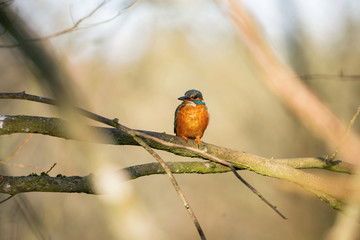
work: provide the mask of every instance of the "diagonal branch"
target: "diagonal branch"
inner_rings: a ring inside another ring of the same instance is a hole
[[[181,200],[183,201],[184,205],[191,217],[194,224],[197,229],[198,232],[201,239],[206,239],[205,235],[196,216],[194,212],[190,206],[188,201],[182,191],[178,183],[172,173],[172,172],[168,166],[162,158],[148,145],[141,138],[137,137],[137,131],[129,130],[126,132],[131,135],[135,141],[151,154],[159,163],[161,166],[165,171],[172,183]]]

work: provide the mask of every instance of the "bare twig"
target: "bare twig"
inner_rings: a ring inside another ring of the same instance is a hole
[[[343,145],[345,141],[349,134],[351,128],[354,123],[360,112],[360,107],[359,107],[347,127],[345,132],[338,145],[334,151],[327,160],[327,158],[325,158],[326,162],[331,163],[334,161],[339,151]]]
[[[10,196],[0,201],[0,205],[1,204],[9,200],[16,195],[10,195]]]
[[[161,164],[162,168],[163,168],[170,179],[173,185],[179,196],[183,202],[185,207],[189,213],[196,228],[201,238],[202,239],[206,239],[205,235],[196,216],[194,212],[190,206],[188,201],[182,191],[180,187],[172,173],[170,169],[162,158],[150,147],[140,138],[135,135],[135,131],[133,137],[144,149],[145,149]]]
[[[76,21],[72,27],[71,27],[55,33],[42,37],[30,39],[30,41],[40,41],[47,40],[51,38],[57,37],[61,35],[63,35],[67,33],[72,32],[76,30],[80,30],[81,28],[79,27],[82,22],[83,22],[94,15],[97,11],[103,7],[108,1],[105,0],[102,2],[95,8],[85,16]]]
[[[115,19],[125,12],[127,10],[136,4],[139,0],[135,0],[132,2],[127,6],[121,10],[117,12],[114,16],[102,21],[95,23],[91,24],[88,26],[86,27],[92,27],[103,24],[113,21]]]
[[[34,134],[29,134],[19,146],[14,150],[12,154],[10,154],[7,158],[3,160],[3,162],[7,162],[11,160],[25,145],[29,142],[33,135]]]
[[[89,28],[106,23],[112,21],[118,17],[138,2],[138,0],[135,0],[128,5],[126,7],[119,11],[113,16],[105,20],[85,26],[81,26],[84,21],[90,18],[97,12],[105,5],[110,1],[108,0],[103,0],[99,5],[86,15],[78,20],[74,21],[72,13],[71,14],[70,13],[73,24],[71,27],[57,32],[46,36],[29,39],[27,40],[30,41],[43,41],[63,35],[69,33],[83,29],[88,28]],[[21,46],[18,44],[8,44],[6,45],[0,45],[0,48],[13,48]],[[71,13],[71,8],[70,11]]]
[[[33,134],[29,134],[18,146],[6,159],[2,160],[0,160],[0,164],[7,165],[13,167],[25,168],[29,168],[40,171],[45,171],[44,169],[33,165],[27,164],[9,163],[9,162],[30,140],[33,136]]]
[[[12,163],[10,162],[0,161],[0,164],[6,165],[12,167],[25,168],[29,168],[33,169],[37,171],[45,172],[46,170],[46,169],[32,165],[28,164]]]
[[[339,79],[344,81],[346,80],[351,81],[360,80],[360,75],[346,75],[341,72],[340,74],[310,74],[302,75],[298,76],[302,79],[307,80],[325,79],[337,80]]]
[[[54,163],[50,168],[50,169],[45,172],[47,175],[57,164],[58,163]]]

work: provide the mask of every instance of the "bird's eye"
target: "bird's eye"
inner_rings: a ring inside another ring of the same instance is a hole
[[[190,95],[190,98],[194,98],[194,95]]]

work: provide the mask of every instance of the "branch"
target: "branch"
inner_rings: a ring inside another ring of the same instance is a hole
[[[59,175],[55,177],[51,177],[43,172],[41,175],[32,174],[28,176],[0,176],[0,193],[13,195],[26,192],[55,192],[78,193],[96,194],[94,186],[92,184],[92,175],[84,176],[67,176]],[[222,165],[211,162],[166,162],[167,165],[173,174],[179,174],[188,173],[197,174],[204,174],[228,172],[232,170]],[[129,180],[145,176],[160,174],[166,174],[164,168],[158,163],[149,163],[145,164],[132,166],[118,170],[121,172],[125,172]]]
[[[193,222],[198,232],[200,237],[202,240],[206,240],[206,239],[205,235],[197,218],[194,212],[190,206],[188,201],[182,191],[177,181],[173,175],[172,172],[169,167],[165,162],[149,145],[145,143],[143,139],[139,138],[136,129],[135,131],[130,129],[125,132],[129,134],[130,134],[134,140],[152,155],[158,162],[164,170],[166,174],[167,174],[184,205],[192,219]]]
[[[227,167],[217,163],[211,162],[203,162],[193,161],[191,162],[168,162],[166,163],[170,169],[172,173],[177,174],[207,174],[224,173],[232,171]],[[153,175],[160,174],[165,174],[164,170],[159,163],[149,163],[145,164],[131,166],[123,169],[120,171],[126,171],[127,175],[130,179],[135,179],[140,177]]]
[[[339,186],[334,183],[330,183],[315,175],[294,169],[295,168],[317,168],[346,173],[350,173],[352,169],[350,165],[340,161],[334,161],[332,165],[328,165],[320,158],[271,159],[268,159],[248,153],[228,149],[202,142],[203,147],[207,153],[221,158],[232,163],[236,168],[250,170],[262,175],[286,180],[298,184],[332,206],[334,209],[340,209],[342,205],[342,200],[348,195],[350,190],[343,186]],[[51,118],[24,116],[0,116],[0,135],[19,133],[35,133],[70,139],[65,133],[66,126],[66,122],[55,118]],[[112,144],[125,145],[139,145],[131,136],[117,129],[97,127],[90,127],[96,132],[104,134],[113,140]],[[180,149],[176,147],[171,147],[161,144],[150,139],[141,138],[152,148],[167,151],[181,156],[208,159],[205,155],[184,149]],[[182,144],[185,146],[196,146],[196,142],[191,140],[187,142],[181,138],[163,133],[159,133],[146,131],[138,131],[170,143],[171,144]],[[98,143],[109,143],[97,138]]]
[[[99,5],[86,15],[75,22],[73,22],[73,26],[46,36],[33,38],[26,40],[29,41],[43,41],[63,35],[69,33],[86,28],[88,28],[92,27],[112,21],[118,17],[125,11],[127,10],[135,4],[138,0],[135,0],[128,5],[123,9],[119,11],[113,16],[105,20],[85,26],[81,26],[82,23],[86,20],[90,18],[97,12],[105,5],[110,1],[106,0],[102,1]],[[13,48],[21,46],[18,42],[17,44],[14,44],[0,45],[0,48]]]
[[[8,116],[2,115],[0,118],[0,136],[18,133],[33,133],[46,135],[60,138],[76,140],[82,140],[67,136],[64,129],[67,129],[66,121],[56,118],[52,118],[33,116],[15,115],[17,116]],[[326,164],[323,158],[310,157],[308,158],[272,159],[271,161],[297,169],[322,169],[337,172],[350,174],[352,171],[352,165],[338,160],[330,165]],[[120,145],[139,145],[131,136],[117,129],[111,128],[89,126],[92,131],[106,137],[94,139],[98,142],[96,143]],[[189,139],[187,143],[183,139],[165,133],[137,130],[137,131],[171,143],[182,144],[189,146],[196,146],[196,142]],[[186,157],[194,157],[208,159],[191,152],[180,149],[165,146],[148,139],[143,140],[152,148],[169,152]],[[213,149],[213,151],[218,152],[224,151],[225,149],[217,146],[206,143],[202,141],[203,147]],[[239,152],[227,148],[226,150],[229,155],[235,154],[239,154]],[[245,153],[241,153],[245,157],[251,161],[252,155]],[[112,139],[111,143],[103,139]],[[228,167],[223,167],[229,171],[231,171]],[[239,165],[238,168],[242,169]]]
[[[94,194],[95,192],[90,180],[90,175],[83,177],[76,176],[66,177],[59,175],[56,177],[51,177],[45,173],[41,175],[34,175],[14,177],[15,176],[0,176],[0,192],[3,193],[13,195],[20,193],[29,192],[55,192],[78,193],[85,193]]]
[[[339,79],[343,81],[356,81],[360,80],[360,75],[345,75],[341,70],[340,74],[310,74],[300,75],[299,77],[304,80],[315,80],[319,79],[332,80],[339,80]]]

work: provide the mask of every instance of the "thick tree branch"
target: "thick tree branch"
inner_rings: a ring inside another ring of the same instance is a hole
[[[231,172],[231,169],[227,167],[217,163],[211,162],[203,162],[194,161],[190,162],[166,162],[171,171],[175,174],[185,174],[183,173],[192,174],[211,174],[220,173]],[[132,166],[122,169],[122,171],[126,171],[129,179],[135,179],[140,177],[158,174],[165,174],[164,170],[159,163],[148,163],[144,164]]]
[[[294,169],[293,167],[302,168],[319,168],[342,172],[351,172],[351,166],[336,160],[332,166],[326,165],[320,158],[316,158],[278,159],[280,160],[268,159],[247,153],[232,150],[205,143],[202,144],[205,152],[201,154],[185,149],[180,149],[175,147],[165,146],[150,139],[144,138],[143,140],[152,148],[163,150],[179,155],[190,157],[199,157],[207,160],[206,154],[210,154],[230,162],[238,168],[250,170],[262,175],[286,180],[297,184],[303,187],[307,190],[313,193],[336,209],[340,209],[342,205],[341,199],[345,198],[351,190],[343,186],[339,186],[333,183],[330,183],[315,175]],[[65,122],[55,118],[32,117],[26,116],[2,116],[0,119],[0,135],[16,133],[37,133],[59,137],[69,139],[63,130]],[[114,140],[113,144],[132,145],[138,145],[131,136],[119,130],[109,128],[91,127],[100,133],[105,134]],[[148,135],[161,139],[170,143],[180,143],[186,146],[196,146],[195,141],[190,141],[186,142],[180,138],[162,133],[151,132],[143,131]]]
[[[95,194],[95,190],[92,184],[92,175],[84,176],[67,176],[59,175],[55,177],[51,177],[43,172],[41,175],[32,174],[28,176],[0,176],[0,193],[13,195],[28,192],[55,192],[80,193]],[[178,174],[189,173],[204,174],[228,172],[232,170],[227,167],[213,162],[166,162],[167,165],[173,174]],[[158,163],[149,163],[147,164],[137,165],[124,168],[118,171],[126,173],[128,180],[150,175],[161,174],[166,174],[164,168]]]
[[[52,118],[33,116],[16,115],[16,116],[4,116],[0,116],[0,136],[18,133],[34,133],[67,139],[73,139],[67,136],[64,129],[67,129],[66,122],[57,118]],[[322,158],[315,158],[312,157],[308,158],[273,159],[272,161],[298,169],[322,169],[344,173],[351,173],[352,169],[352,165],[338,160],[331,165],[326,164]],[[100,143],[123,145],[138,145],[138,143],[129,135],[118,129],[101,127],[94,127],[90,127],[94,132],[106,137],[95,139]],[[168,142],[190,146],[196,146],[196,142],[192,140],[185,141],[181,138],[164,133],[136,130],[138,131],[163,140]],[[185,150],[168,147],[148,139],[144,139],[149,146],[153,148],[170,152],[186,157],[190,157],[205,158],[194,153]],[[205,148],[211,147],[213,151],[220,152],[225,149],[217,146],[202,142]],[[227,148],[228,155],[239,153],[239,152]],[[243,156],[251,159],[252,154],[245,153],[241,153]],[[111,139],[111,142],[106,142],[106,139]]]
[[[67,177],[59,175],[58,177],[51,177],[45,174],[39,175],[20,176],[18,177],[12,176],[0,176],[0,192],[6,194],[14,195],[19,193],[30,192],[56,192],[79,193],[87,193],[94,194],[95,192],[91,183],[90,179],[90,175],[83,177],[75,176]]]

